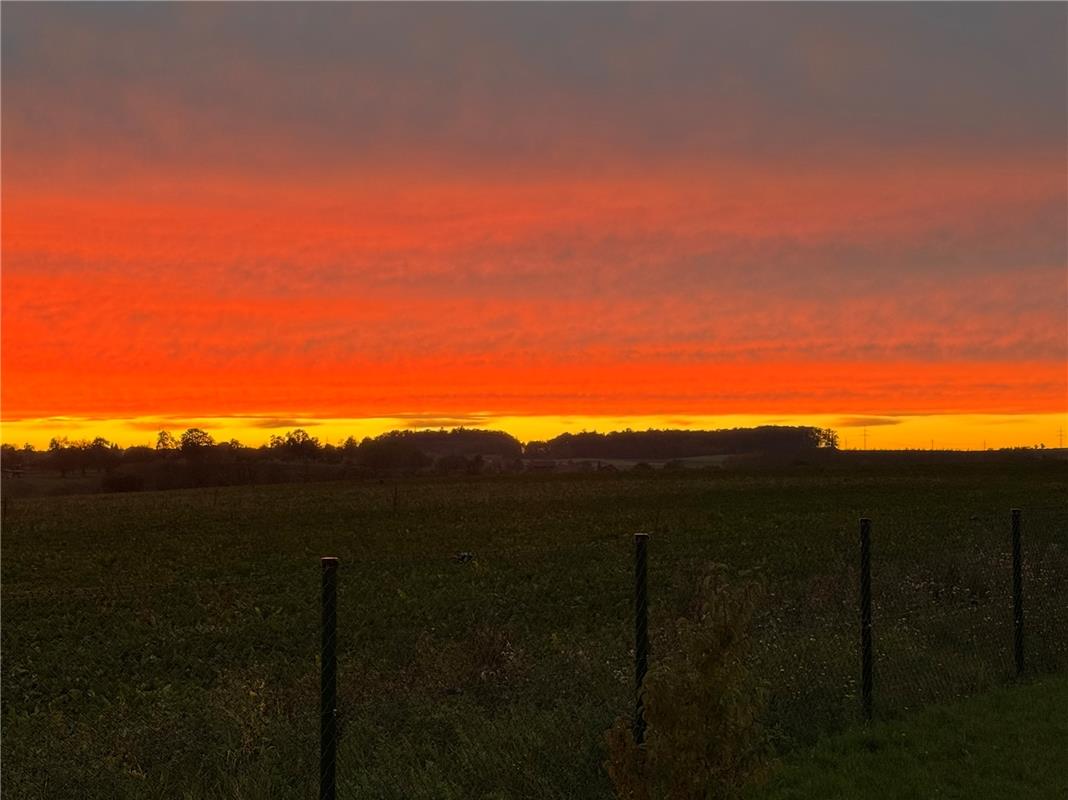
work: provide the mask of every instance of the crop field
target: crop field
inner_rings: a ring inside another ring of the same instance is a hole
[[[1068,666],[1068,475],[1064,463],[877,469],[862,470],[699,471],[321,483],[13,500],[6,505],[2,544],[3,775],[5,795],[20,798],[313,798],[318,788],[319,556],[339,556],[339,796],[387,798],[610,798],[604,731],[633,710],[632,533],[649,530],[650,631],[653,663],[668,645],[661,633],[671,621],[688,613],[701,575],[715,562],[740,580],[756,575],[765,587],[753,628],[753,669],[768,693],[763,719],[778,754],[796,753],[859,723],[858,518],[872,518],[876,718],[905,719],[923,708],[983,692],[1013,680],[1010,507],[1023,508],[1027,670],[1063,674]]]

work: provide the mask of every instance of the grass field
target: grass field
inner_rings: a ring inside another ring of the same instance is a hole
[[[18,798],[314,798],[317,787],[319,555],[340,556],[341,796],[399,798],[609,798],[612,791],[604,771],[604,731],[631,707],[631,532],[650,529],[651,633],[655,660],[658,624],[687,612],[699,574],[710,561],[758,572],[767,584],[767,598],[756,620],[754,664],[770,695],[765,721],[783,758],[857,722],[856,538],[858,517],[873,518],[877,717],[908,718],[920,708],[989,690],[1011,677],[1011,609],[1008,524],[1010,506],[1024,508],[1029,666],[1038,673],[1068,671],[1068,473],[1060,463],[1015,466],[733,473],[680,472],[408,481],[393,483],[333,483],[15,500],[8,506],[2,534],[3,781],[5,793]]]
[[[1068,676],[1057,675],[1023,687],[1001,688],[948,705],[923,710],[907,719],[873,725],[833,737],[788,758],[769,783],[751,792],[747,800],[807,800],[811,798],[854,798],[858,800],[908,800],[915,798],[940,798],[966,800],[1062,800],[1068,796],[1068,772],[1065,768],[1068,743]]]

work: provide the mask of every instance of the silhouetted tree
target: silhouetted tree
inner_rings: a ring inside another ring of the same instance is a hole
[[[180,442],[180,448],[183,453],[188,456],[195,457],[202,456],[206,450],[214,445],[214,439],[206,432],[198,428],[189,428],[181,435]]]
[[[84,469],[83,455],[81,451],[81,443],[71,443],[66,436],[51,438],[48,450],[48,461],[51,467],[59,472],[63,478],[72,470],[80,468]]]
[[[4,444],[0,446],[0,463],[4,468],[11,469],[17,469],[23,467],[24,463],[23,454],[11,444]]]
[[[356,461],[358,450],[360,445],[354,436],[350,436],[346,438],[341,447],[344,457],[346,461]]]
[[[535,440],[527,443],[524,449],[524,455],[530,458],[549,458],[549,445],[547,441]]]
[[[318,457],[323,461],[330,464],[338,464],[342,462],[343,458],[343,453],[340,448],[328,443],[322,445]]]
[[[299,428],[286,433],[283,445],[284,449],[291,458],[307,461],[313,459],[319,454],[320,446],[318,439],[309,435],[305,430]]]
[[[429,464],[430,459],[414,442],[407,432],[389,432],[374,439],[366,438],[362,441],[358,453],[358,463],[373,470],[401,470],[408,471],[421,469]]]
[[[114,468],[121,460],[122,452],[120,448],[103,437],[96,437],[86,449],[87,462],[91,468],[103,471],[108,471]]]
[[[151,447],[140,445],[126,448],[122,453],[121,460],[124,463],[131,463],[129,464],[150,462],[156,460],[158,455],[157,451]]]

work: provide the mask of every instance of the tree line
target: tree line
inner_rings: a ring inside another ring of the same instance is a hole
[[[2,445],[2,464],[8,477],[21,475],[25,470],[52,471],[61,477],[100,475],[100,488],[113,491],[340,478],[390,474],[449,473],[477,474],[486,471],[520,471],[535,463],[610,459],[663,461],[698,456],[747,453],[796,454],[820,448],[837,448],[837,436],[832,431],[808,427],[767,426],[758,428],[706,431],[671,430],[565,433],[551,439],[526,443],[503,431],[464,428],[392,431],[358,440],[352,435],[337,445],[323,441],[300,428],[271,436],[265,444],[251,448],[234,439],[218,441],[204,429],[190,428],[177,435],[164,429],[158,432],[154,446],[121,447],[103,437],[77,440],[57,436],[43,452],[31,446]]]
[[[794,454],[821,448],[838,449],[838,437],[834,430],[803,426],[758,426],[760,427],[711,430],[655,429],[640,431],[627,430],[607,433],[585,432],[575,434],[565,433],[547,441],[529,442],[525,449],[526,455],[554,459],[635,459],[668,460],[714,455],[733,455],[746,453],[777,454]]]
[[[301,428],[270,436],[269,441],[257,447],[246,446],[236,439],[218,441],[208,432],[199,428],[189,428],[177,436],[166,429],[159,431],[154,446],[132,446],[124,448],[104,438],[72,440],[67,437],[52,438],[46,451],[27,444],[20,448],[8,444],[2,445],[2,463],[5,470],[12,472],[29,468],[54,470],[62,476],[114,471],[129,465],[182,462],[199,468],[232,464],[277,463],[296,463],[345,464],[370,470],[394,470],[417,471],[436,466],[446,471],[464,469],[489,457],[512,461],[523,458],[524,447],[520,441],[506,432],[463,428],[432,431],[393,431],[359,440],[351,436],[339,444],[324,443]]]

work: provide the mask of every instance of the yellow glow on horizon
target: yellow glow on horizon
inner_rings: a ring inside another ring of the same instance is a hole
[[[524,442],[549,438],[567,432],[661,428],[718,429],[764,425],[810,425],[837,430],[842,449],[977,449],[1043,445],[1048,448],[1061,446],[1061,437],[1068,433],[1068,413],[1012,415],[980,414],[889,416],[829,415],[781,416],[733,415],[700,416],[688,415],[599,416],[506,416],[474,413],[466,416],[432,415],[338,419],[323,419],[302,415],[272,416],[90,419],[66,417],[4,421],[0,427],[3,442],[21,447],[25,442],[44,450],[52,438],[65,436],[73,440],[102,436],[122,446],[154,445],[157,431],[167,429],[177,436],[188,427],[204,428],[219,442],[234,438],[251,447],[266,443],[271,435],[301,427],[324,443],[338,444],[350,435],[360,439],[391,430],[464,427],[505,430]]]

